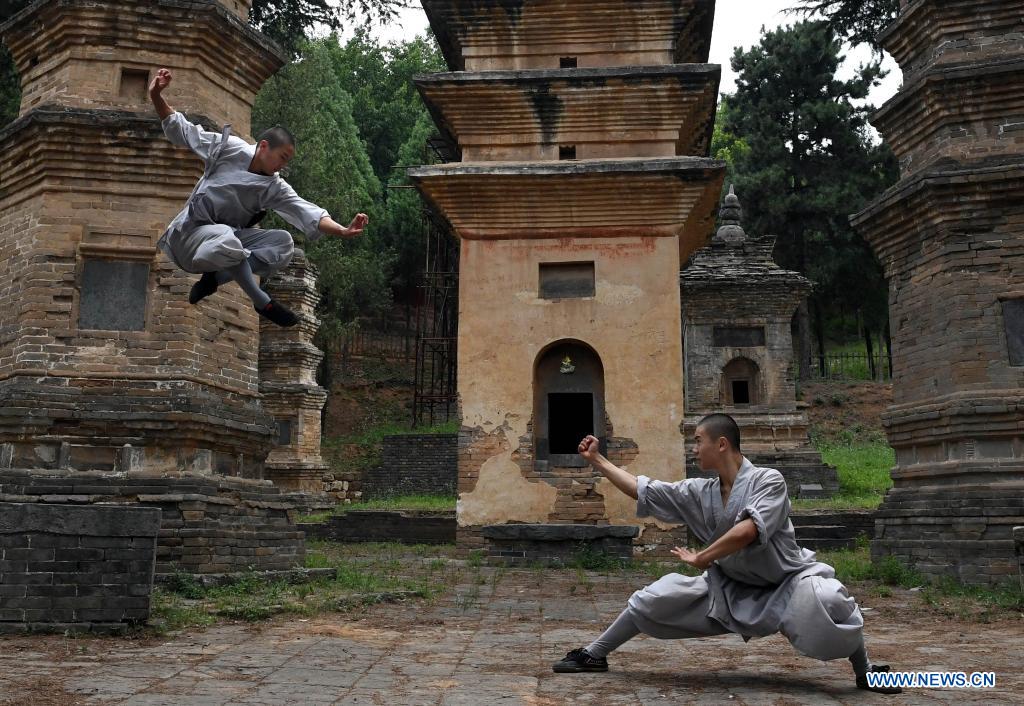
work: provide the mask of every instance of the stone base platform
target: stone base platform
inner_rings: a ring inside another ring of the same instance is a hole
[[[1008,482],[985,485],[959,485],[895,488],[889,491],[876,515],[876,533],[871,545],[872,560],[878,560],[890,555],[931,579],[952,578],[964,584],[993,585],[1015,581],[1020,574],[1019,561],[1015,550],[1014,527],[1024,523],[1024,482]]]
[[[0,502],[0,634],[32,632],[123,634],[132,626],[144,623],[149,618],[160,510],[142,507]]]
[[[288,570],[303,565],[305,553],[304,535],[294,523],[295,505],[283,500],[281,492],[271,482],[216,476],[177,476],[169,477],[52,469],[46,470],[0,469],[0,502],[33,503],[58,506],[121,505],[158,508],[161,512],[156,551],[156,572],[160,574],[186,573],[201,574]]]

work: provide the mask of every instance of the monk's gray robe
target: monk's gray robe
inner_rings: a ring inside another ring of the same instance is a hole
[[[176,216],[158,242],[160,249],[180,268],[193,274],[224,270],[248,258],[255,274],[266,276],[286,266],[291,260],[294,244],[289,232],[281,230],[265,230],[249,227],[255,215],[271,209],[313,241],[321,236],[318,226],[327,211],[299,197],[291,186],[277,174],[269,176],[252,173],[248,169],[257,148],[230,134],[229,126],[220,135],[188,121],[181,113],[175,112],[162,121],[164,133],[173,144],[190,148],[205,164],[204,173],[181,212]]]
[[[669,483],[638,476],[638,517],[652,516],[664,522],[687,524],[692,537],[701,544],[711,544],[738,523],[750,517],[757,528],[757,539],[745,548],[713,563],[700,578],[671,574],[634,593],[628,603],[629,615],[641,631],[655,637],[673,639],[734,632],[748,639],[782,632],[802,654],[824,660],[850,657],[862,644],[863,618],[858,606],[835,576],[832,567],[816,561],[814,552],[799,547],[789,515],[790,505],[784,478],[777,470],[754,467],[745,457],[725,508],[722,504],[719,479],[691,479]]]

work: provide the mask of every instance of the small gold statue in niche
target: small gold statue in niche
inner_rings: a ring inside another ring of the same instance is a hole
[[[560,371],[561,374],[570,374],[574,373],[576,368],[571,359],[567,354],[561,362]]]

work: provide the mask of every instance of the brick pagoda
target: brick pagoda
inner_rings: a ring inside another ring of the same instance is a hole
[[[872,556],[893,555],[929,576],[951,576],[965,583],[989,584],[1016,579],[1018,569],[1011,529],[1024,518],[1024,41],[1021,6],[1016,0],[901,1],[901,15],[879,38],[904,70],[904,86],[873,118],[900,160],[902,180],[852,220],[878,254],[889,280],[894,363],[894,403],[883,418],[895,454],[894,483],[880,510]]]
[[[515,522],[525,524],[523,542],[539,537],[570,544],[575,536],[595,539],[591,530],[575,529],[557,537],[536,525],[637,524],[634,504],[584,463],[574,450],[583,434],[597,434],[611,459],[637,473],[668,480],[683,478],[683,383],[678,276],[681,264],[710,238],[725,165],[708,159],[720,68],[706,64],[715,4],[709,0],[525,0],[516,4],[467,0],[423,0],[423,4],[451,71],[417,78],[418,87],[442,134],[453,144],[461,161],[413,170],[409,173],[435,212],[442,215],[461,242],[458,360],[460,409],[458,530],[461,547],[482,546],[485,526],[494,540],[517,541],[506,532]],[[656,542],[657,527],[645,527],[640,543]]]
[[[172,105],[213,130],[228,122],[239,136],[248,137],[252,103],[262,83],[285,62],[279,48],[247,25],[249,1],[175,0],[136,1],[38,0],[0,27],[23,81],[20,116],[0,134],[0,501],[16,503],[141,505],[161,508],[155,572],[217,573],[291,568],[303,560],[303,534],[294,527],[293,507],[263,475],[265,457],[279,438],[278,422],[261,403],[258,316],[234,284],[195,307],[186,297],[195,277],[179,271],[155,249],[156,240],[181,207],[203,170],[199,159],[167,142],[146,92],[153,70],[169,66],[176,77],[166,96]],[[291,378],[268,364],[267,393],[275,414],[294,416],[294,410],[280,410],[288,390],[274,384]],[[287,348],[293,364],[314,365],[314,352],[297,359],[296,347],[268,341],[268,353]],[[305,375],[299,397],[316,398]]]

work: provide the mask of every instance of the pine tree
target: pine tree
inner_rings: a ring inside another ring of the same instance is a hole
[[[734,54],[731,65],[738,75],[736,93],[728,98],[729,109],[721,129],[743,141],[749,149],[736,160],[736,186],[744,201],[747,232],[777,235],[776,258],[780,264],[802,272],[818,283],[811,301],[820,352],[823,356],[826,319],[858,316],[877,332],[886,320],[886,290],[880,266],[864,241],[851,229],[847,217],[896,180],[895,160],[887,146],[873,143],[867,120],[872,108],[862,102],[883,73],[876,62],[859,68],[851,79],[839,80],[836,75],[842,61],[841,42],[827,22],[802,22],[764,34],[759,45]]]

